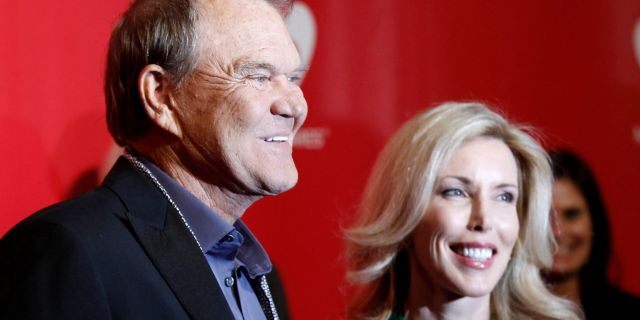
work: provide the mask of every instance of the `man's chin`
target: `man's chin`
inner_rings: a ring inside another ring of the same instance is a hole
[[[280,179],[270,179],[269,181],[265,181],[262,186],[263,195],[268,196],[272,196],[280,194],[290,190],[297,184],[298,178],[297,171],[288,177],[280,177]]]
[[[278,184],[280,185],[270,187],[264,190],[268,193],[266,195],[272,196],[281,194],[290,190],[296,185],[297,181],[297,180],[293,182]]]
[[[232,172],[235,180],[235,193],[242,194],[249,196],[274,196],[285,192],[293,188],[298,183],[298,173],[295,165],[279,166],[274,166],[266,163],[261,167],[254,166],[248,170],[241,168]]]

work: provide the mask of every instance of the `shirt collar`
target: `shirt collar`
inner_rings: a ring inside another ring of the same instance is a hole
[[[227,222],[223,219],[210,208],[162,170],[153,163],[140,155],[136,155],[139,159],[152,173],[164,188],[180,210],[199,243],[202,246],[203,254],[210,248],[215,245],[236,228],[243,236],[245,240],[238,250],[237,257],[238,261],[247,268],[250,277],[253,278],[270,272],[272,268],[270,260],[265,250],[246,225],[239,219],[232,225]]]
[[[246,267],[250,277],[254,279],[258,276],[270,273],[272,269],[272,265],[266,252],[260,243],[241,220],[237,220],[234,225],[239,232],[244,236],[244,241],[243,246],[241,246],[238,252],[237,259]]]

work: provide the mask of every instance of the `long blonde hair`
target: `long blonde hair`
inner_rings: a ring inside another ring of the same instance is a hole
[[[348,266],[347,278],[357,289],[348,308],[349,319],[387,319],[394,308],[402,308],[408,289],[406,248],[411,234],[422,219],[430,200],[439,170],[465,141],[482,136],[498,138],[510,148],[518,164],[520,196],[516,205],[521,226],[518,240],[513,250],[513,256],[503,276],[491,293],[491,318],[502,319],[579,319],[581,313],[570,301],[556,297],[548,291],[540,277],[539,270],[552,264],[552,250],[555,246],[550,226],[549,215],[551,198],[552,174],[547,156],[542,147],[521,127],[513,125],[483,104],[475,102],[443,104],[416,116],[400,128],[383,150],[375,165],[364,193],[356,222],[345,231]]]

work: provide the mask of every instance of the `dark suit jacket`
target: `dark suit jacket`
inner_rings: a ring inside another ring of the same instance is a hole
[[[121,158],[106,178],[102,186],[77,198],[57,204],[34,214],[16,226],[0,240],[0,319],[234,319],[210,268],[192,236],[181,221],[178,214],[152,182]]]

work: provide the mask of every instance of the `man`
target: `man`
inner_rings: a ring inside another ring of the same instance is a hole
[[[282,193],[297,183],[297,171],[292,158],[292,140],[306,117],[307,105],[297,82],[299,78],[299,56],[282,20],[290,5],[290,1],[242,0],[139,0],[132,4],[112,33],[106,75],[107,118],[110,132],[116,141],[127,148],[127,154],[117,162],[100,187],[78,198],[60,203],[35,214],[13,228],[0,242],[0,319],[251,319],[278,318],[265,277],[272,270],[268,256],[240,219],[249,206],[262,197]]]

